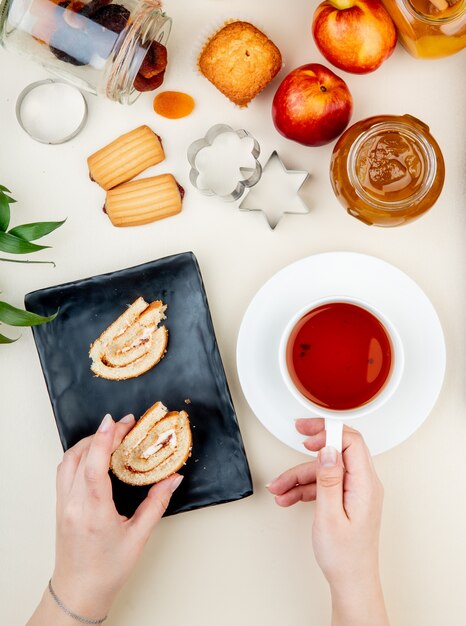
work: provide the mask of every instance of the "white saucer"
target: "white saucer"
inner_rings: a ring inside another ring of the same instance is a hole
[[[283,443],[301,452],[308,453],[302,444],[304,437],[298,434],[294,427],[294,418],[311,416],[289,392],[280,374],[278,356],[279,341],[284,328],[291,317],[313,300],[338,294],[356,297],[372,304],[389,318],[397,329],[404,345],[405,361],[403,377],[393,397],[374,414],[351,420],[351,426],[361,431],[372,454],[379,454],[401,443],[414,433],[427,418],[437,399],[443,382],[446,358],[444,337],[439,319],[429,299],[414,281],[397,268],[375,257],[349,252],[333,252],[307,257],[284,268],[263,285],[251,302],[243,318],[237,342],[237,364],[240,383],[250,407],[265,427]]]

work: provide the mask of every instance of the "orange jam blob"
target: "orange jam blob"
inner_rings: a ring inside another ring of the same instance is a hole
[[[171,119],[177,119],[185,117],[191,114],[195,105],[194,99],[186,93],[174,91],[165,91],[156,95],[153,102],[154,111],[161,116]]]

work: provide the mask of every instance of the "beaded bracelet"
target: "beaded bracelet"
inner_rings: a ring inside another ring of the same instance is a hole
[[[51,595],[57,605],[68,615],[72,618],[82,623],[86,624],[90,624],[94,625],[103,623],[107,618],[106,616],[100,619],[94,619],[86,618],[75,613],[65,606],[61,600],[57,596],[52,586],[51,579],[50,579],[48,584],[48,588]]]

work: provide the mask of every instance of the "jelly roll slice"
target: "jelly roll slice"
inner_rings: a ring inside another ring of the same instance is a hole
[[[112,380],[121,380],[138,377],[157,364],[165,354],[168,340],[168,331],[165,326],[158,326],[165,317],[166,306],[161,300],[148,303],[140,296],[117,320],[110,325],[90,347],[89,355],[92,360],[91,369],[97,376]]]
[[[169,412],[161,402],[157,402],[147,410],[134,427],[126,436],[112,455],[110,467],[114,474],[122,481],[128,484],[141,486],[156,483],[176,472],[186,461],[190,454],[192,445],[192,438],[188,415],[185,411],[175,412]]]

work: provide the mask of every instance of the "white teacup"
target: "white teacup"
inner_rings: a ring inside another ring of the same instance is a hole
[[[342,448],[342,436],[344,422],[364,416],[377,411],[389,400],[399,386],[404,367],[404,353],[402,341],[396,329],[389,319],[372,305],[360,299],[348,296],[331,296],[314,301],[296,313],[288,322],[282,334],[279,346],[279,365],[282,376],[289,390],[299,403],[315,416],[325,418],[326,445],[332,446],[341,452]],[[340,303],[340,302],[352,304],[361,307],[370,313],[381,322],[387,333],[391,342],[392,360],[391,369],[385,383],[378,393],[370,400],[361,406],[351,409],[340,410],[328,409],[312,402],[297,389],[289,373],[286,360],[287,345],[291,334],[296,325],[306,314],[320,306],[329,303]]]

